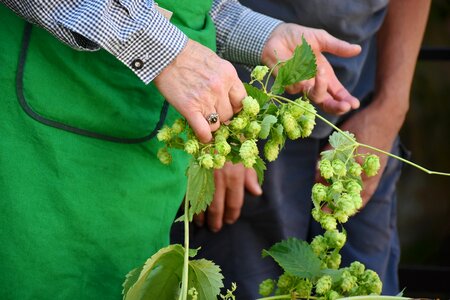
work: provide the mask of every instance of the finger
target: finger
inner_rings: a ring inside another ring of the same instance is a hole
[[[253,195],[258,196],[262,194],[262,190],[260,184],[259,185],[257,174],[255,170],[251,168],[247,169],[246,168],[246,173],[244,186],[248,191],[250,193]]]
[[[201,112],[194,112],[189,114],[185,114],[186,118],[187,121],[193,130],[195,134],[202,143],[208,143],[212,138],[211,130],[212,130],[205,117]]]
[[[318,34],[317,37],[318,41],[321,46],[322,51],[326,52],[342,57],[352,57],[358,55],[361,51],[361,47],[356,44],[351,44],[345,41],[336,38],[327,32],[321,29],[322,34]]]
[[[330,88],[331,93],[334,97],[334,98],[339,100],[340,101],[345,102],[349,104],[351,109],[355,109],[359,108],[360,104],[360,101],[355,97],[350,94],[347,89],[346,89],[339,83],[335,83],[331,85],[330,84],[329,90]]]
[[[219,115],[220,120],[219,124],[221,123],[225,123],[231,119],[233,115],[233,107],[232,107],[230,102],[228,101],[221,101],[217,104],[216,109],[217,107],[217,112]]]
[[[225,223],[232,224],[239,218],[244,199],[244,192],[245,170],[244,166],[241,164],[231,165],[233,167],[228,169],[226,180],[226,194],[224,218]]]
[[[323,111],[329,114],[337,115],[341,115],[351,110],[351,107],[349,103],[345,102],[337,101],[331,97],[330,98],[323,101],[320,105]]]
[[[223,173],[221,170],[216,170],[214,173],[215,187],[215,191],[214,195],[213,200],[210,205],[207,212],[207,223],[210,230],[214,232],[218,232],[222,227],[223,221],[225,194],[226,189],[225,184]]]
[[[286,92],[290,94],[296,94],[310,90],[315,84],[315,78],[313,78],[311,79],[302,81],[289,86],[285,88]]]
[[[323,102],[327,98],[328,94],[327,90],[328,84],[326,76],[326,72],[323,68],[319,68],[315,79],[315,85],[310,89],[308,94],[307,96],[316,103],[319,104]]]
[[[195,215],[194,214],[193,219],[194,222],[198,227],[202,227],[204,225],[204,221],[205,217],[203,212],[200,213]]]
[[[236,78],[235,78],[233,83],[231,86],[228,94],[230,102],[232,107],[233,113],[237,113],[238,112],[242,109],[242,101],[247,95],[246,91],[241,81],[238,78],[236,74]],[[229,119],[233,116],[232,115],[227,118]]]

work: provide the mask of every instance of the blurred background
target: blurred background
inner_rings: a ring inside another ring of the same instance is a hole
[[[406,287],[405,295],[416,297],[438,297],[442,299],[450,299],[450,177],[429,175],[406,165],[399,183],[398,207],[399,211],[399,231],[402,250],[400,273],[402,287]],[[450,172],[450,24],[450,0],[433,0],[431,11],[423,43],[423,50],[416,69],[412,92],[410,109],[404,126],[400,134],[404,145],[412,152],[411,160],[429,169],[437,171]]]

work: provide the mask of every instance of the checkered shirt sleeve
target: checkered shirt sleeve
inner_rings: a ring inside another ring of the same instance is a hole
[[[181,52],[187,42],[187,37],[156,10],[154,1],[130,0],[91,1],[83,0],[50,0],[46,1],[38,0],[0,0],[3,3],[28,21],[43,27],[59,39],[77,50],[92,51],[102,48],[108,51],[136,73],[144,83],[149,83]]]
[[[0,0],[3,3],[28,21],[44,28],[74,49],[86,51],[93,51],[103,48],[109,52],[125,64],[145,83],[152,81],[184,48],[188,38],[155,9],[155,1],[149,0],[46,0]],[[238,0],[214,0],[210,14],[217,28],[218,53],[224,58],[234,62],[256,65],[260,63],[261,53],[265,42],[273,29],[280,21],[268,17],[252,11],[239,4]]]
[[[243,6],[236,0],[223,1],[217,0],[213,4],[210,14],[216,26],[217,32],[217,51],[220,56],[232,62],[255,66],[261,64],[262,51],[269,36],[272,32],[282,21],[267,16],[253,11],[248,8]]]

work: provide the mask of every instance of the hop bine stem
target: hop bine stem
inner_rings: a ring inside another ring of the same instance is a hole
[[[358,147],[363,147],[381,153],[399,160],[416,168],[426,173],[436,175],[446,176],[450,176],[450,173],[434,171],[427,169],[419,165],[401,157],[383,150],[377,148],[372,146],[357,142],[350,136],[339,128],[334,124],[316,112],[303,107],[307,111],[313,114],[318,118],[350,140],[354,143],[356,149]],[[280,103],[286,102],[295,105],[299,106],[299,104],[294,101],[287,98],[277,95],[269,94],[270,97]]]
[[[179,300],[187,300],[188,286],[188,279],[189,257],[189,203],[188,199],[185,199],[184,204],[184,221],[183,219],[184,225],[184,259],[183,266],[182,281],[181,292],[179,296]],[[189,183],[187,186],[187,190],[186,195],[188,195]]]

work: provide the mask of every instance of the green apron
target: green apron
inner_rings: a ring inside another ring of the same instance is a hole
[[[164,118],[169,123],[179,116],[167,103],[152,84],[146,86],[126,67],[105,51],[89,52],[76,51],[58,41],[44,30],[27,24],[0,4],[0,113],[0,259],[1,263],[0,288],[0,299],[121,299],[121,283],[128,271],[140,265],[151,255],[169,242],[169,230],[184,194],[187,157],[182,153],[173,153],[174,161],[171,166],[163,166],[156,158],[156,152],[161,145],[153,137]],[[207,14],[211,4],[211,0],[160,0],[160,5],[174,12],[171,21],[192,38],[214,49],[215,37],[213,25]]]

